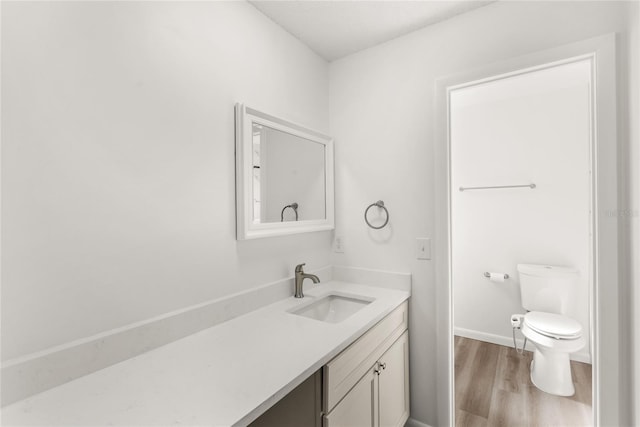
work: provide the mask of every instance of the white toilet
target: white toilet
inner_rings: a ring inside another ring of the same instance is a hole
[[[569,354],[577,351],[584,347],[585,343],[580,323],[565,315],[578,274],[576,269],[564,267],[524,264],[519,264],[517,268],[520,280],[522,306],[529,312],[524,316],[522,332],[527,339],[535,344],[535,350],[531,367],[531,379],[535,386],[548,393],[563,396],[572,396],[575,392],[571,374]]]

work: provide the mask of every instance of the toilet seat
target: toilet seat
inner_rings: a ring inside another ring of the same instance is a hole
[[[580,323],[573,319],[562,315],[552,313],[531,311],[525,315],[524,322],[530,329],[544,336],[560,340],[573,340],[581,337],[582,329]]]

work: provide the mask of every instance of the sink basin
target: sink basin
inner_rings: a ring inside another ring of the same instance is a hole
[[[375,299],[361,296],[348,295],[344,294],[329,294],[301,307],[298,307],[288,312],[297,315],[302,316],[320,321],[331,323],[337,323],[346,319],[370,303]]]

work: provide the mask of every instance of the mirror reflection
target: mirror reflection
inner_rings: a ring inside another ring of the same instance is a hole
[[[326,218],[325,194],[325,145],[252,121],[252,206],[254,223],[266,223],[317,220]]]

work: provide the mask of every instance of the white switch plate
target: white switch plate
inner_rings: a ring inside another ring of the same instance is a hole
[[[420,260],[431,260],[431,238],[416,238],[416,258]]]
[[[334,252],[339,253],[344,253],[344,238],[341,236],[335,236],[334,241]]]

